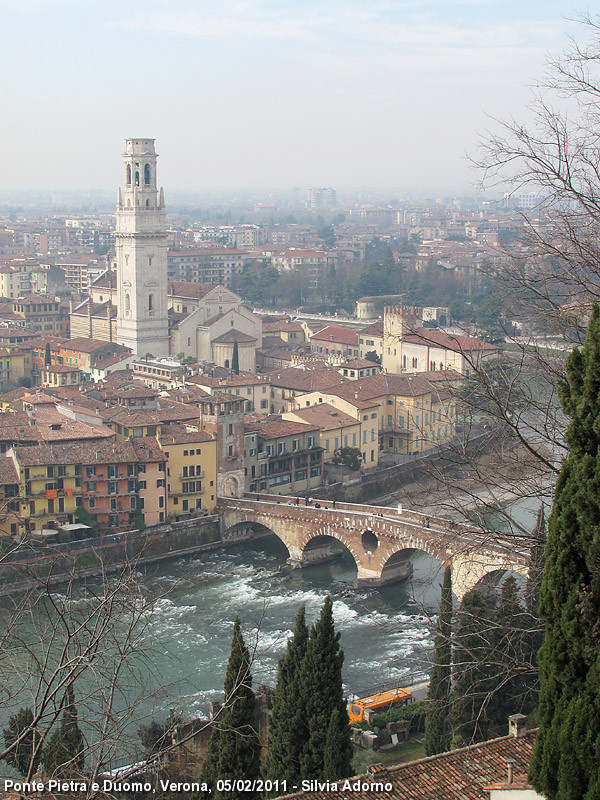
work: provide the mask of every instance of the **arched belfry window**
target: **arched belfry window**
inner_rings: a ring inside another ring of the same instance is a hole
[[[144,168],[144,184],[149,186],[150,182],[150,165],[145,163]]]
[[[153,310],[153,296],[151,293],[148,297],[148,310],[151,311]]]
[[[136,170],[135,175],[135,185],[139,187],[140,185],[140,176],[139,171]]]
[[[131,165],[127,163],[126,168],[126,181],[127,185],[131,185]]]

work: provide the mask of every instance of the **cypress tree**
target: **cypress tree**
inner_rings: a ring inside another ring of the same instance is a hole
[[[256,779],[260,774],[260,742],[254,726],[255,695],[252,689],[252,678],[250,668],[250,655],[243,638],[239,617],[236,617],[230,655],[224,684],[225,700],[223,710],[213,728],[208,747],[207,756],[203,771],[203,777],[212,787],[212,796],[222,800],[236,800],[241,796],[237,788],[230,791],[217,791],[216,780]],[[259,793],[244,792],[244,798],[257,798]]]
[[[452,742],[452,731],[450,723],[451,669],[452,654],[451,645],[452,621],[452,593],[451,570],[449,566],[445,568],[434,646],[434,657],[429,686],[427,712],[425,718],[425,752],[428,757],[449,750]]]
[[[506,725],[509,714],[528,712],[535,706],[535,699],[532,695],[532,681],[535,685],[535,672],[531,664],[531,656],[529,644],[531,635],[531,615],[527,613],[520,603],[517,582],[511,574],[504,582],[496,609],[493,616],[494,624],[490,637],[493,647],[490,657],[492,673],[492,684],[490,688],[490,696],[487,706],[487,715],[492,725]]]
[[[343,709],[343,716],[341,720],[339,708],[333,708],[326,734],[323,758],[323,779],[334,781],[340,778],[349,776],[351,767],[351,750],[349,758],[347,753],[348,745],[348,738],[347,734],[348,724],[347,710]]]
[[[453,665],[454,685],[452,695],[452,708],[450,718],[457,744],[468,744],[486,739],[489,725],[486,704],[491,686],[490,666],[489,661],[491,648],[490,637],[490,625],[491,609],[489,601],[478,590],[471,590],[464,597],[457,614],[456,634],[453,655]]]
[[[45,366],[50,366],[51,364],[51,354],[50,345],[48,341],[45,346],[44,363]]]
[[[286,653],[279,659],[275,698],[269,724],[265,770],[265,779],[294,782],[300,780],[300,755],[306,743],[307,731],[303,709],[300,700],[302,692],[301,686],[302,670],[307,648],[309,634],[305,618],[305,606],[302,604],[297,614],[293,638],[288,641]]]
[[[238,342],[236,339],[234,342],[231,367],[234,374],[239,374],[239,351]]]
[[[3,733],[5,748],[9,748],[22,736],[21,740],[10,753],[4,756],[4,760],[9,764],[14,767],[24,776],[35,773],[41,757],[41,749],[36,750],[36,734],[33,724],[33,713],[31,708],[21,708],[16,715],[10,716],[8,724]]]
[[[325,756],[327,739],[339,749],[334,763],[340,774],[329,777],[343,778],[351,775],[352,748],[349,721],[342,688],[342,667],[344,656],[339,644],[340,633],[335,633],[332,599],[328,596],[325,601],[319,619],[312,627],[302,670],[302,688],[301,699],[307,727],[307,740],[300,756],[300,771],[303,779],[320,779],[325,773]],[[333,757],[329,756],[328,768],[334,768]],[[337,717],[332,720],[332,715],[337,710]]]
[[[540,726],[530,767],[530,780],[536,789],[551,800],[589,800],[600,797],[600,772],[598,765],[600,734],[600,383],[600,313],[597,304],[593,309],[583,350],[575,349],[566,360],[566,380],[559,382],[559,395],[563,410],[570,419],[565,436],[568,452],[558,479],[550,518],[546,558],[540,596],[540,612],[545,621],[545,636],[539,655],[540,677]]]
[[[74,689],[71,683],[65,693],[64,707],[61,718],[60,724],[53,732],[44,749],[42,760],[46,769],[51,775],[61,777],[76,777],[83,773],[85,757],[84,748],[84,737],[78,725],[78,715],[74,700]]]

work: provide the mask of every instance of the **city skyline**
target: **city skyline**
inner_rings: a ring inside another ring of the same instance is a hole
[[[92,3],[82,7],[71,0],[2,0],[4,72],[11,75],[5,106],[6,118],[14,123],[5,129],[2,167],[3,189],[115,189],[121,176],[113,154],[127,136],[156,137],[165,166],[161,182],[173,195],[179,192],[277,190],[298,186],[333,186],[342,192],[359,188],[408,193],[470,193],[475,179],[465,154],[474,154],[478,139],[495,124],[489,117],[525,119],[532,85],[543,76],[546,56],[564,49],[579,9],[575,4],[554,2],[522,4],[464,0],[450,4],[420,1],[364,3],[293,4],[266,0],[200,4],[178,0],[165,12],[163,3]]]

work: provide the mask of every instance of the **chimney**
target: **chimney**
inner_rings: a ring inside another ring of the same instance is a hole
[[[527,719],[525,715],[521,714],[515,714],[508,717],[509,727],[509,736],[516,738],[521,738],[527,734]]]
[[[514,778],[514,771],[515,759],[507,759],[507,784],[513,784]]]

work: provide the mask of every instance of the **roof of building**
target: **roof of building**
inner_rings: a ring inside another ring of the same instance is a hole
[[[514,773],[519,775],[527,772],[535,740],[536,731],[532,731],[520,737],[507,736],[425,758],[393,766],[373,765],[366,774],[349,779],[351,784],[357,781],[370,784],[380,784],[391,783],[393,788],[389,791],[375,789],[365,791],[359,795],[375,800],[424,800],[489,800],[489,794],[485,789],[491,784],[504,780],[507,773],[507,761],[514,760]],[[345,800],[350,794],[342,789],[343,781],[337,781],[338,788],[321,791],[307,791],[285,796],[305,800]]]
[[[108,348],[119,353],[131,353],[132,351],[128,348],[115,342],[111,342],[103,340],[86,337],[77,337],[70,340],[65,340],[61,347],[62,349],[77,352],[91,353]]]
[[[183,297],[195,299],[201,299],[211,291],[217,287],[217,285],[208,283],[198,283],[186,281],[168,281],[168,293],[170,296]]]
[[[311,335],[311,340],[326,341],[330,341],[347,345],[358,346],[359,340],[359,332],[355,329],[338,325],[326,325]]]
[[[328,393],[337,395],[347,400],[357,399],[365,401],[387,395],[394,395],[404,397],[414,397],[434,393],[439,396],[446,395],[446,390],[443,384],[443,379],[437,377],[446,373],[433,373],[425,372],[423,373],[397,375],[392,373],[383,373],[345,382],[336,387],[332,387]],[[456,374],[454,373],[446,379],[450,380]]]
[[[186,426],[174,423],[164,427],[159,435],[161,446],[183,444],[191,444],[200,442],[215,441],[213,437],[205,431],[199,430],[189,430]]]
[[[231,328],[230,330],[212,340],[212,344],[226,344],[236,342],[236,341],[241,344],[249,344],[257,341],[257,339],[234,328]]]
[[[378,319],[377,321],[359,330],[359,336],[366,336],[383,337],[383,319]]]
[[[155,462],[163,462],[168,460],[161,450],[155,437],[137,437],[127,441],[93,442],[83,444],[61,444],[15,447],[14,450],[19,466],[28,466],[75,463],[90,464],[112,462],[136,462],[140,463]]]
[[[19,482],[19,476],[12,459],[4,455],[0,457],[0,485],[15,484]]]
[[[78,367],[58,364],[53,364],[49,365],[46,365],[42,368],[44,372],[48,372],[58,374],[76,373],[80,371]]]
[[[318,426],[314,424],[307,424],[290,420],[284,420],[277,416],[265,416],[262,420],[259,419],[245,423],[245,430],[254,431],[267,440],[319,430]]]
[[[282,319],[284,320],[271,322],[262,322],[262,328],[264,333],[274,333],[283,331],[292,332],[298,332],[304,330],[301,324],[297,322],[292,322],[286,319]]]
[[[188,404],[178,403],[168,400],[158,409],[139,409],[131,410],[122,406],[114,406],[99,411],[106,422],[119,424],[126,427],[137,427],[147,425],[156,425],[179,421],[194,420],[198,418],[198,410]]]
[[[320,403],[304,408],[287,412],[286,413],[300,418],[305,422],[315,425],[321,430],[333,430],[348,425],[354,425],[358,424],[357,419],[327,403]]]
[[[376,368],[381,371],[381,365],[368,359],[358,358],[353,358],[355,359],[350,359],[340,364],[338,368],[351,369]]]
[[[345,380],[336,369],[319,368],[312,365],[304,365],[300,367],[290,367],[277,370],[272,370],[262,374],[264,379],[274,386],[293,390],[305,393],[310,391],[323,390],[342,384]]]

